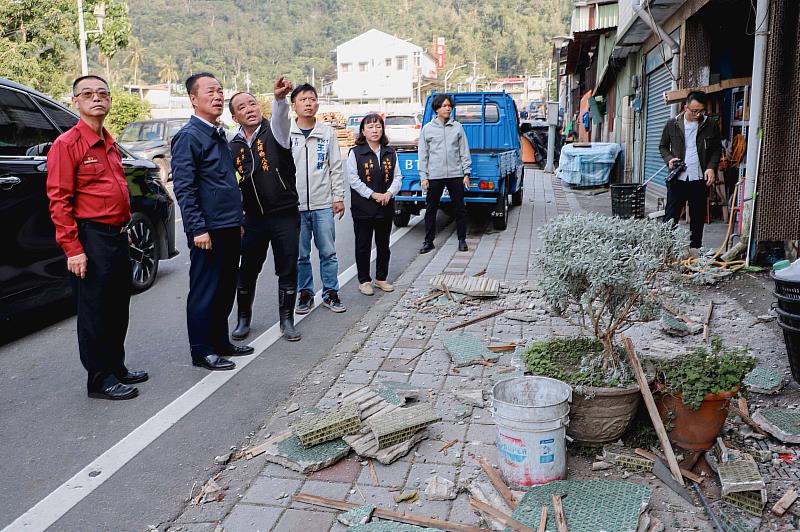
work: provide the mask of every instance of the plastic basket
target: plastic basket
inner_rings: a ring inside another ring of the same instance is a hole
[[[783,329],[784,339],[785,341],[790,368],[793,378],[796,382],[800,383],[800,328],[792,327],[779,321],[779,326]]]
[[[778,305],[778,309],[782,310],[791,314],[800,315],[800,299],[789,298],[781,295],[774,291],[773,294],[777,299]]]
[[[780,296],[789,299],[800,301],[800,282],[788,281],[777,278],[771,270],[770,276],[775,283],[775,293]]]
[[[624,218],[645,218],[645,199],[646,185],[638,184],[613,184],[609,187],[611,191],[612,211],[613,216]]]

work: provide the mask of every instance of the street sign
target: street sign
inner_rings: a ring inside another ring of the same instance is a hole
[[[436,42],[436,50],[437,70],[444,70],[445,66],[445,56],[444,58],[445,50],[445,37],[437,37]]]

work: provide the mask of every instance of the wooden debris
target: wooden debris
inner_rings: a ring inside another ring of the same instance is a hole
[[[435,528],[451,532],[485,532],[482,528],[432,518],[410,515],[405,515],[395,512],[376,508],[373,513],[373,517],[388,520],[425,527]],[[359,504],[351,503],[345,501],[301,493],[292,497],[294,501],[340,510],[344,511],[359,507]]]
[[[684,468],[680,468],[680,471],[683,477],[698,483],[702,483],[704,480],[704,478]],[[640,448],[637,448],[633,451],[638,455],[653,461],[655,462],[658,458],[654,454]]]
[[[487,272],[487,271],[485,268],[472,276],[474,277],[480,277],[484,276]]]
[[[778,500],[771,510],[775,515],[779,516],[783,516],[788,509],[795,501],[798,497],[797,491],[793,489],[790,489]]]
[[[561,499],[561,495],[554,494],[552,497],[552,501],[557,527],[558,532],[568,532],[568,529]]]
[[[498,369],[498,374],[502,374],[509,373],[515,371],[516,368],[512,367],[506,367],[499,370]]]
[[[399,494],[393,496],[394,501],[397,503],[405,502],[412,503],[418,499],[418,491],[414,490],[408,490],[402,492]]]
[[[470,496],[469,501],[470,505],[476,509],[490,516],[499,522],[510,528],[516,532],[536,532],[535,530],[497,509]]]
[[[749,417],[750,415],[748,404],[746,398],[742,397],[739,397],[737,403],[738,401],[738,408],[740,412]]]
[[[703,334],[705,343],[709,343],[709,326],[714,307],[714,303],[712,299],[709,304],[703,323]]]
[[[413,303],[418,306],[428,302],[437,298],[445,293],[441,290],[436,289],[427,295],[419,298]]]
[[[448,288],[446,283],[442,283],[441,286],[442,291],[444,292],[447,298],[451,301],[455,302],[454,298]]]
[[[460,441],[457,439],[452,439],[454,440],[446,441],[439,450],[439,451],[445,455],[447,455],[448,449]]]
[[[738,416],[748,425],[755,431],[759,434],[766,436],[768,435],[749,415],[741,410],[735,406],[731,404],[730,407],[731,412]]]
[[[430,346],[425,347],[422,351],[413,357],[407,360],[403,365],[408,365],[419,358],[420,357],[426,352],[432,348],[432,345],[428,345]]]
[[[504,482],[492,465],[488,463],[485,459],[481,458],[478,462],[480,466],[487,476],[494,487],[509,507],[514,511],[517,507],[518,502],[515,498],[509,487]]]
[[[671,472],[676,481],[682,486],[685,486],[680,468],[671,445],[666,431],[651,393],[647,379],[640,362],[636,354],[632,341],[624,335],[621,335],[631,366],[633,370],[647,409],[657,434],[661,446],[664,452]]]
[[[448,327],[445,331],[451,331],[466,327],[473,324],[489,319],[502,313],[506,310],[504,309],[498,309],[455,325]]]
[[[539,525],[538,532],[546,532],[547,516],[548,510],[548,506],[544,505],[542,508],[540,516],[540,521]]]
[[[472,497],[481,502],[485,503],[494,508],[501,510],[504,514],[511,515],[514,510],[510,507],[507,504],[490,482],[473,479],[467,486],[467,490]],[[502,532],[506,530],[506,525],[494,519],[489,514],[481,513],[483,519],[491,530]]]
[[[513,343],[508,343],[504,344],[499,344],[491,345],[487,346],[489,350],[496,353],[513,351],[517,348],[517,344]]]
[[[369,460],[368,465],[370,475],[374,483],[377,485],[379,484],[379,480],[373,460]]]

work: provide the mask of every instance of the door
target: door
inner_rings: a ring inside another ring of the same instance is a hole
[[[69,294],[64,254],[55,241],[54,228],[50,219],[46,191],[46,154],[59,132],[26,93],[6,87],[0,87],[0,228],[0,312],[0,316],[21,311],[36,305],[43,296],[52,299]]]
[[[663,93],[670,90],[672,81],[669,70],[665,65],[647,76],[646,89],[647,98],[645,120],[645,141],[644,168],[642,181],[646,180],[660,169],[664,163],[659,151],[660,138],[666,124],[670,117],[670,107],[664,101]],[[656,188],[665,189],[665,178],[668,170],[664,169],[650,183]]]

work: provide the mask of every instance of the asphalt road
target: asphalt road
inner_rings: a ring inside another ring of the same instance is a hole
[[[35,324],[17,323],[20,338],[0,345],[0,507],[0,529],[5,527],[210,373],[191,365],[185,322],[185,300],[188,288],[188,254],[183,234],[178,230],[178,257],[161,263],[156,283],[148,292],[132,297],[129,333],[126,341],[128,367],[150,371],[150,381],[139,385],[141,395],[133,401],[113,402],[86,398],[85,373],[79,361],[75,331],[76,323],[68,302],[44,310],[35,317]],[[340,315],[319,307],[299,325],[304,340],[293,344],[281,339],[150,444],[110,478],[57,521],[53,531],[142,530],[174,517],[182,508],[194,483],[205,482],[214,457],[245,441],[290,394],[296,385],[377,299],[359,295],[355,279],[341,289],[341,297],[349,311]],[[277,284],[270,252],[260,279],[254,312],[252,340],[277,322]],[[389,280],[395,279],[416,256],[424,231],[421,223],[393,245]],[[349,212],[337,224],[337,245],[340,273],[354,263],[352,223]]]

